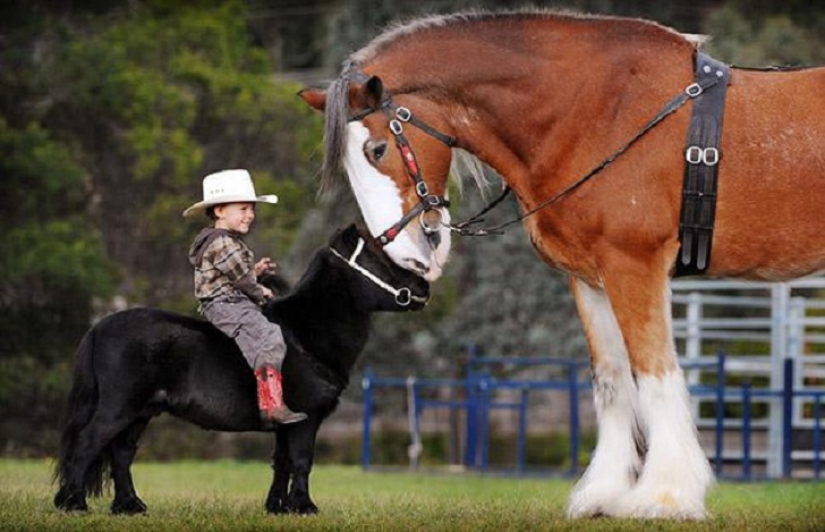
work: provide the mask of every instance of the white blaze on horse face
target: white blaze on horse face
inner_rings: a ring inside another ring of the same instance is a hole
[[[353,122],[348,125],[348,138],[344,162],[344,166],[351,186],[367,226],[373,236],[378,236],[399,221],[404,215],[402,208],[403,203],[399,189],[390,177],[379,172],[368,160],[364,154],[363,147],[369,136],[369,130],[360,122]],[[424,234],[418,220],[412,220],[384,250],[395,263],[422,276],[428,281],[433,282],[441,276],[450,251],[450,230],[444,227],[439,230],[441,238],[439,245],[433,249],[428,238]],[[450,222],[449,213],[445,208],[442,212],[446,225]]]

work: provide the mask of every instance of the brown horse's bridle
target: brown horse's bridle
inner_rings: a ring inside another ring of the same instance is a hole
[[[416,217],[430,211],[436,211],[442,217],[440,208],[448,208],[450,204],[449,200],[443,195],[431,194],[421,174],[421,170],[414,152],[404,133],[404,124],[410,124],[440,141],[450,148],[455,147],[458,139],[440,132],[414,116],[408,108],[396,105],[389,93],[385,93],[380,107],[365,109],[349,117],[349,121],[357,121],[375,112],[382,111],[389,121],[389,128],[394,137],[395,143],[401,155],[407,173],[413,182],[416,193],[419,199],[419,203],[398,221],[376,238],[376,244],[382,248],[392,242],[404,228]],[[359,71],[351,72],[351,79],[365,83],[369,78],[365,74]],[[426,225],[422,217],[420,221],[424,233],[429,236],[437,232],[438,228],[434,229]]]

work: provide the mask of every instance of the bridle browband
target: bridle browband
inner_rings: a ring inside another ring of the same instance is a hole
[[[449,208],[450,202],[445,196],[441,195],[430,194],[428,187],[421,174],[421,170],[414,152],[404,133],[404,124],[410,124],[443,143],[449,148],[457,146],[457,139],[453,137],[440,132],[414,116],[408,108],[396,105],[392,100],[391,96],[387,93],[379,107],[365,109],[349,117],[348,121],[358,121],[373,113],[382,111],[389,121],[389,128],[394,137],[396,146],[400,152],[408,175],[413,182],[416,193],[419,199],[419,203],[399,220],[375,239],[378,246],[382,248],[392,242],[409,223],[416,217],[428,211],[436,211],[443,220],[440,208]],[[365,82],[369,79],[362,71],[354,71],[349,74],[352,81]],[[428,235],[436,231],[427,227],[422,220],[421,223],[424,233]]]
[[[462,236],[486,236],[496,234],[502,234],[504,229],[525,219],[568,195],[605,169],[664,119],[676,111],[689,101],[695,99],[722,80],[721,76],[711,76],[691,83],[667,103],[657,114],[641,127],[633,137],[595,167],[559,192],[529,210],[506,222],[494,226],[474,229],[469,226],[484,222],[482,216],[502,202],[512,190],[507,185],[500,196],[492,201],[479,212],[463,222],[453,225],[441,224]],[[449,200],[441,196],[430,195],[422,178],[413,150],[404,136],[402,122],[410,123],[452,148],[457,145],[457,139],[439,132],[413,116],[409,109],[395,105],[392,101],[391,96],[387,94],[380,107],[365,109],[349,117],[349,121],[359,120],[375,112],[383,111],[390,121],[390,129],[402,154],[408,173],[414,182],[420,203],[376,239],[378,245],[382,247],[390,243],[407,224],[416,216],[425,212],[442,207],[449,207]],[[363,83],[370,78],[358,70],[350,72],[350,80]],[[427,234],[434,232],[431,228],[426,227],[422,220],[422,227]],[[392,118],[393,112],[397,117]]]
[[[330,246],[330,250],[334,255],[342,260],[349,266],[364,276],[376,285],[393,295],[397,304],[402,307],[406,307],[413,301],[426,304],[429,299],[413,295],[411,290],[408,287],[396,288],[384,281],[374,274],[362,266],[357,263],[357,259],[363,250],[365,245],[364,239],[359,237],[357,245],[349,259],[345,257],[337,251],[334,247]]]

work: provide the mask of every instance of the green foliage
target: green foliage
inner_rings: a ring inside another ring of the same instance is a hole
[[[723,7],[714,11],[707,20],[705,31],[713,37],[708,49],[718,58],[738,66],[753,67],[796,65],[815,65],[825,63],[825,7],[812,7],[809,3],[797,1],[765,4],[751,0],[735,0],[725,3]]]
[[[191,268],[185,258],[189,243],[205,220],[183,221],[181,211],[201,196],[201,177],[215,170],[236,167],[250,168],[260,191],[281,194],[281,205],[261,215],[255,244],[271,249],[274,239],[289,245],[292,235],[315,196],[314,167],[307,162],[313,139],[320,138],[320,119],[296,97],[297,85],[275,85],[266,53],[249,42],[244,1],[202,1],[186,4],[158,1],[136,3],[126,11],[114,4],[108,13],[86,5],[61,17],[19,17],[26,30],[7,33],[9,45],[0,50],[0,167],[5,192],[0,198],[0,218],[6,233],[0,258],[5,277],[0,282],[0,345],[5,369],[19,381],[0,383],[5,416],[0,445],[7,451],[26,441],[25,435],[44,429],[54,441],[66,393],[44,393],[42,377],[57,371],[68,390],[70,355],[92,320],[95,301],[105,303],[115,293],[133,302],[191,312],[196,305],[191,295]],[[45,415],[29,415],[33,401],[41,405]],[[48,447],[32,440],[31,452],[48,452]]]

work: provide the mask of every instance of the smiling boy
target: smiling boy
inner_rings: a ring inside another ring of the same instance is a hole
[[[245,170],[226,170],[206,176],[203,181],[203,201],[194,204],[182,213],[187,217],[204,213],[213,221],[213,225],[202,230],[196,237],[189,250],[189,259],[194,268],[195,295],[200,303],[199,310],[203,316],[225,334],[234,339],[257,377],[258,404],[264,424],[297,422],[306,419],[306,414],[293,412],[284,404],[281,368],[286,352],[286,346],[279,326],[267,320],[260,308],[273,295],[270,289],[257,282],[258,276],[274,268],[268,256],[255,263],[253,252],[241,238],[249,232],[254,219],[256,203],[277,203],[277,195],[256,196],[250,173]]]

